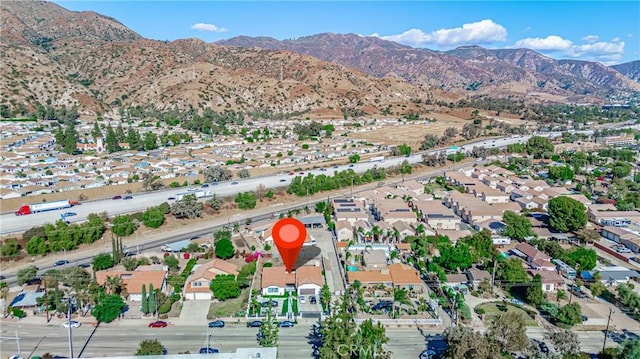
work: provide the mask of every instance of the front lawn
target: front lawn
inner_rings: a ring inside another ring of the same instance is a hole
[[[249,295],[249,288],[244,288],[241,292],[240,296],[238,298],[230,299],[223,301],[215,303],[211,303],[207,317],[209,319],[213,319],[221,317],[232,317],[239,313],[244,314],[247,308],[248,301]]]
[[[500,313],[505,312],[512,312],[521,313],[525,319],[525,325],[528,326],[537,327],[538,325],[534,318],[533,318],[524,310],[510,303],[500,302],[491,302],[478,305],[475,309],[476,313],[480,309],[484,310],[484,318],[486,323],[494,316]]]

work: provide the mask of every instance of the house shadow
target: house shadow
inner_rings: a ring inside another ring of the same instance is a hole
[[[294,270],[302,266],[306,265],[310,262],[317,260],[317,261],[321,261],[321,256],[320,258],[321,250],[318,246],[304,246],[301,250],[298,257],[295,265],[294,266]]]

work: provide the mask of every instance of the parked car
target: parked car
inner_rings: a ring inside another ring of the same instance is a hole
[[[201,188],[209,188],[209,184],[206,184],[206,183],[202,185]]]
[[[276,300],[272,300],[270,301],[265,301],[261,303],[263,307],[265,307],[271,305],[271,307],[277,307],[278,305],[278,301]]]
[[[114,200],[118,200],[123,198],[122,197],[121,195],[117,195],[111,198]]]
[[[87,263],[81,263],[83,264],[79,264],[78,267],[83,268],[90,268],[91,266],[91,264]]]
[[[354,164],[351,164],[347,167],[352,168],[354,167]]]
[[[286,179],[280,179],[280,182],[286,182]]]
[[[222,328],[225,326],[225,322],[222,320],[218,320],[210,322],[208,324],[209,329],[210,328]]]
[[[168,323],[164,321],[159,320],[154,322],[153,322],[148,325],[151,328],[160,328],[167,327]]]
[[[77,213],[73,212],[66,212],[62,214],[65,217],[70,217],[77,216]]]
[[[232,182],[231,181],[231,185],[236,185],[239,183],[236,181]]]
[[[309,300],[310,304],[317,304],[317,300],[315,296],[310,296]]]
[[[131,195],[127,195],[123,197],[123,200],[128,200],[133,199],[133,196]]]
[[[54,266],[60,266],[68,264],[70,262],[67,260],[58,260],[60,261],[56,261],[53,265]]]
[[[81,323],[77,321],[68,321],[61,324],[61,327],[65,328],[69,328],[69,327],[73,328],[77,328],[81,326]]]
[[[172,196],[168,197],[168,199],[169,201],[174,200],[176,200],[176,197]]]
[[[219,353],[219,350],[215,348],[207,347],[201,347],[199,351],[200,354],[214,354]]]
[[[262,325],[262,321],[258,320],[254,320],[256,321],[247,322],[247,327],[261,327]]]
[[[280,327],[294,327],[294,325],[295,323],[291,321],[280,321],[282,322],[278,322],[277,326]]]

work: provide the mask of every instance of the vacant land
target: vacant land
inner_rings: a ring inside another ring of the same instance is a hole
[[[513,305],[507,303],[497,302],[491,302],[478,305],[476,309],[482,308],[485,312],[485,323],[489,320],[494,316],[500,313],[507,312],[513,312],[520,313],[525,319],[525,326],[538,326],[537,322],[527,314],[524,310]]]
[[[230,317],[234,317],[236,313],[243,312],[247,309],[248,300],[249,296],[249,287],[242,290],[240,297],[219,302],[215,303],[211,303],[207,317],[207,319],[225,318]]]

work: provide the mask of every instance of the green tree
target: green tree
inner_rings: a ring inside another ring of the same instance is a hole
[[[141,293],[141,312],[146,315],[146,314],[150,313],[149,312],[148,300],[146,290],[146,285],[144,284],[142,284]]]
[[[250,177],[250,173],[249,173],[248,169],[241,169],[237,174],[238,178],[248,178]]]
[[[62,151],[68,154],[72,154],[78,150],[77,145],[79,137],[77,133],[73,122],[69,121],[65,129],[64,134],[64,145]]]
[[[550,158],[553,153],[554,147],[548,138],[545,137],[533,136],[528,141],[526,145],[526,150],[529,155],[533,155],[535,159],[542,158]]]
[[[587,221],[586,208],[582,203],[572,198],[565,196],[561,196],[551,199],[548,203],[548,211],[550,218],[550,223],[551,227],[561,232],[574,231],[585,227]]]
[[[439,265],[450,270],[465,269],[471,267],[472,261],[471,253],[468,245],[463,242],[459,242],[454,246],[447,242],[439,245],[438,247],[440,254],[435,260]]]
[[[574,247],[569,250],[565,254],[562,259],[568,264],[574,267],[578,263],[580,270],[593,270],[596,266],[597,255],[594,249],[581,246],[579,247]]]
[[[132,217],[128,215],[118,215],[113,219],[112,228],[112,232],[116,235],[121,237],[125,237],[130,235],[134,233],[136,229],[136,225],[133,221]]]
[[[210,289],[212,290],[213,294],[217,299],[221,300],[225,300],[231,298],[236,298],[240,296],[241,291],[238,284],[235,279],[234,275],[226,275],[218,274],[211,282]]]
[[[155,314],[157,310],[156,309],[158,304],[158,292],[154,289],[153,284],[149,284],[149,294],[148,307],[149,313]]]
[[[595,272],[593,276],[593,282],[590,283],[589,289],[594,297],[600,296],[607,289],[604,285],[601,280],[601,276],[600,272]]]
[[[356,154],[355,154],[349,156],[349,162],[352,163],[356,163],[360,161],[360,155]]]
[[[120,295],[112,294],[106,294],[100,296],[97,300],[95,305],[92,310],[92,314],[98,322],[103,323],[109,323],[118,318],[121,313],[122,309],[124,309],[126,305]]]
[[[238,193],[235,198],[235,202],[238,204],[238,208],[243,209],[251,209],[255,208],[257,202],[257,198],[254,192],[243,192],[242,193]]]
[[[157,143],[158,141],[157,135],[154,133],[149,131],[144,134],[144,138],[143,143],[144,143],[143,147],[145,151],[151,151],[157,149],[158,147]]]
[[[519,215],[512,211],[505,211],[503,215],[503,221],[506,225],[503,234],[511,238],[522,242],[528,237],[534,236],[532,229],[532,225],[526,216]]]
[[[448,359],[468,358],[471,359],[492,359],[501,357],[500,346],[494,344],[488,334],[483,334],[476,332],[469,328],[460,326],[450,327],[445,330],[444,335],[447,345],[445,356]]]
[[[147,227],[152,228],[159,228],[164,222],[165,218],[165,214],[163,210],[159,207],[149,207],[142,215],[143,224]]]
[[[568,166],[553,166],[549,168],[549,177],[550,179],[563,181],[572,180],[574,177],[574,173],[570,167]]]
[[[235,251],[233,244],[230,239],[223,238],[215,242],[214,247],[216,256],[219,258],[224,259],[228,259],[232,257],[234,255]]]
[[[203,209],[203,203],[198,201],[194,195],[185,195],[181,200],[174,202],[171,206],[171,213],[177,218],[194,218],[201,217]]]
[[[501,261],[498,266],[496,273],[496,276],[502,281],[504,286],[508,288],[511,284],[520,283],[524,283],[528,282],[528,277],[526,271],[523,266],[521,260],[517,258],[508,258],[508,259]]]
[[[618,161],[618,162],[613,163],[611,166],[611,173],[614,178],[624,178],[630,175],[631,171],[631,165],[628,163]]]
[[[488,330],[489,337],[499,345],[503,353],[507,353],[517,351],[522,351],[526,349],[528,345],[528,340],[526,332],[525,320],[522,313],[512,312],[508,312],[504,313],[500,313],[492,317],[489,323]]]
[[[258,342],[261,347],[277,347],[278,345],[279,328],[273,315],[271,308],[270,307],[266,314],[266,318],[262,322],[259,333],[259,338]]]
[[[561,307],[555,319],[560,322],[565,324],[571,326],[578,324],[582,322],[582,316],[580,304],[576,302],[574,302]]]
[[[93,129],[91,133],[92,137],[97,141],[97,140],[102,138],[103,136],[103,134],[99,126],[99,125],[98,121],[94,121]]]
[[[580,353],[580,344],[577,335],[573,331],[566,329],[562,329],[558,330],[554,330],[545,332],[544,338],[551,342],[555,350],[561,354],[563,358],[578,358]]]
[[[166,265],[169,269],[171,271],[177,271],[179,266],[179,261],[175,256],[172,255],[166,256],[163,261],[164,265]]]
[[[545,298],[544,299],[544,294],[542,288],[541,278],[539,274],[533,276],[533,280],[527,288],[526,294],[527,300],[531,305],[537,306],[543,303]]]
[[[4,242],[4,244],[0,245],[0,257],[14,257],[20,254],[20,247],[15,239],[10,239]]]
[[[140,342],[139,347],[135,354],[136,356],[159,355],[163,355],[164,347],[161,342],[156,339],[148,339]]]
[[[622,359],[636,358],[640,358],[640,339],[626,339],[618,349],[617,358]]]
[[[327,310],[331,301],[331,295],[332,297],[331,291],[328,285],[327,284],[323,284],[320,295],[321,307],[322,305],[323,310]]]
[[[130,150],[139,150],[143,149],[143,144],[140,135],[138,131],[132,127],[128,127],[127,137],[127,141]]]
[[[30,265],[30,266],[24,268],[18,269],[17,274],[16,272],[17,279],[17,283],[18,285],[22,285],[37,275],[38,268],[34,265]]]
[[[116,152],[121,150],[117,136],[110,124],[107,128],[107,133],[105,138],[105,142],[106,150],[110,153]]]
[[[114,266],[114,263],[112,255],[108,254],[99,254],[93,258],[93,261],[92,266],[94,271],[97,271],[106,269],[110,268]]]

